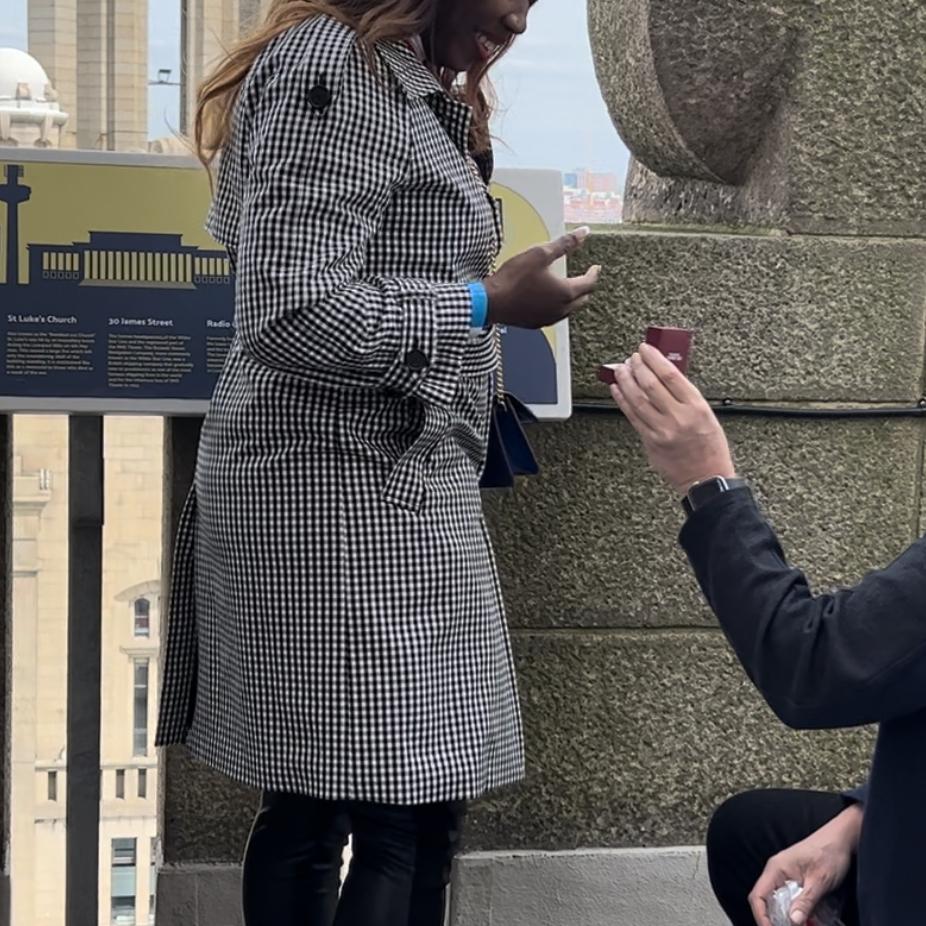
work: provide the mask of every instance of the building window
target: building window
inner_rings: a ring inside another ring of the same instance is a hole
[[[134,605],[134,635],[137,637],[150,637],[150,601],[145,598],[140,598],[135,600]]]
[[[125,770],[119,770],[115,771],[115,795],[117,799],[125,799],[125,781],[126,775]]]
[[[142,768],[138,770],[137,794],[140,799],[147,799],[147,769]]]
[[[148,694],[149,660],[135,660],[134,665],[134,698],[133,741],[133,756],[147,756],[148,746]]]
[[[111,891],[111,923],[131,926],[135,923],[136,911],[136,875],[137,867],[135,838],[118,838],[112,840]]]
[[[157,838],[152,836],[150,846],[150,863],[149,914],[148,920],[151,926],[155,923],[156,897],[157,873]]]
[[[48,771],[47,776],[47,799],[50,801],[58,801],[58,790],[57,771]]]

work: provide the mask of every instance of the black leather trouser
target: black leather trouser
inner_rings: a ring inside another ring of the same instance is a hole
[[[320,800],[299,795],[265,792],[250,836],[244,860],[243,897],[245,926],[442,926],[452,862],[458,848],[465,805],[460,803],[403,806]],[[341,889],[340,874],[342,855],[349,834],[353,839],[350,871]]]

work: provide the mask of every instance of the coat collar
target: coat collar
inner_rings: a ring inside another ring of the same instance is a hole
[[[378,47],[389,69],[405,93],[412,98],[426,98],[436,95],[445,95],[446,92],[438,80],[419,57],[411,46],[401,41],[383,42]]]
[[[387,66],[406,95],[412,99],[423,99],[434,113],[448,135],[465,156],[469,153],[469,132],[472,116],[471,108],[462,101],[454,100],[409,44],[398,41],[380,44],[378,48]]]

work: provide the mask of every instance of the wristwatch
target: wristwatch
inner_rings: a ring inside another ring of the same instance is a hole
[[[745,479],[737,477],[729,477],[715,476],[694,484],[682,500],[682,505],[685,511],[689,516],[719,495],[735,489],[744,487],[748,484]]]

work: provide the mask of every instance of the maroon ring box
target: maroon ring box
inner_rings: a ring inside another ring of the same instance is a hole
[[[616,382],[615,371],[618,364],[606,364],[599,367],[598,374],[598,380],[609,386],[614,384]]]
[[[646,329],[645,342],[653,346],[669,359],[683,374],[687,375],[694,342],[694,330],[688,329],[659,326],[650,326]],[[607,385],[612,385],[615,381],[615,371],[618,364],[605,364],[600,367],[598,373],[598,379]]]
[[[669,359],[682,373],[687,375],[694,341],[694,331],[689,329],[655,326],[649,326],[646,331],[645,342],[653,346]]]

